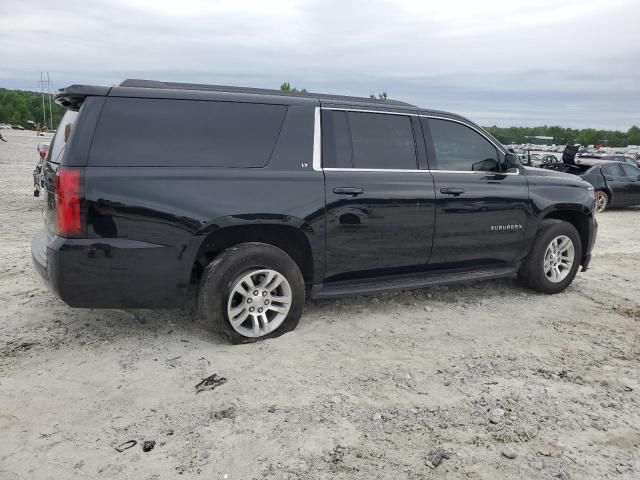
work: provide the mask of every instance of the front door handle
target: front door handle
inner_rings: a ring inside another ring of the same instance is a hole
[[[464,189],[459,187],[444,187],[446,188],[441,188],[440,191],[443,194],[452,195],[456,196],[460,195],[464,193]]]
[[[364,193],[364,191],[362,188],[352,187],[336,187],[332,190],[334,194],[347,195],[355,196],[360,195]]]

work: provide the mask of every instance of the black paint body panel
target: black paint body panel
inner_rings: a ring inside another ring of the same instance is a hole
[[[34,239],[31,250],[38,270],[66,303],[76,307],[136,308],[175,307],[184,303],[198,253],[209,237],[228,227],[266,225],[293,228],[302,233],[311,250],[313,274],[308,283],[317,286],[363,278],[431,271],[430,283],[440,270],[445,278],[453,278],[447,271],[487,266],[510,273],[527,254],[544,215],[557,211],[576,211],[589,219],[589,241],[582,260],[587,263],[596,228],[592,200],[585,182],[574,176],[521,167],[515,175],[429,171],[430,138],[417,129],[417,117],[412,118],[416,139],[417,167],[415,171],[381,172],[315,170],[313,164],[315,108],[321,106],[364,108],[359,105],[292,96],[260,95],[260,103],[286,105],[287,111],[268,163],[262,168],[211,167],[170,165],[158,166],[126,166],[127,159],[119,158],[116,166],[94,166],[91,162],[92,140],[104,105],[112,95],[122,101],[128,97],[213,101],[256,101],[256,94],[113,87],[102,95],[85,98],[62,165],[83,170],[87,238],[69,239],[56,236],[51,228],[55,212],[54,178],[58,164],[45,164],[45,206],[47,231]],[[366,108],[413,115],[427,112],[410,106],[370,106]],[[465,194],[451,196],[440,193],[441,188],[462,187]],[[354,196],[335,192],[344,187],[362,188],[362,193]],[[77,89],[67,93],[77,101]],[[519,226],[495,230],[493,226]]]

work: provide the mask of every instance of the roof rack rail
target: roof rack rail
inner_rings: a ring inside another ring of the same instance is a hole
[[[405,102],[395,100],[360,97],[313,93],[309,92],[286,92],[281,90],[219,85],[195,84],[189,83],[167,82],[153,80],[135,79],[125,79],[119,86],[124,87],[147,88],[210,91],[238,93],[290,96],[313,98],[321,100],[331,100],[352,102],[378,104],[379,105],[390,105],[412,107],[416,106]]]

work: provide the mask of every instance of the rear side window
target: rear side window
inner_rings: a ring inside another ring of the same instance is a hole
[[[618,164],[613,164],[611,165],[604,165],[601,167],[604,174],[607,175],[619,177],[623,175]]]
[[[79,112],[75,111],[67,110],[63,116],[57,129],[51,146],[49,147],[47,161],[56,163],[60,163],[64,151],[70,136],[74,124]]]
[[[248,103],[128,98],[107,98],[94,137],[89,164],[95,166],[203,166],[226,167],[264,167],[268,162],[278,137],[286,112],[286,106]]]
[[[496,148],[484,137],[474,130],[459,123],[445,120],[429,119],[428,123],[435,151],[438,170],[463,171],[499,171],[499,162]],[[428,120],[421,118],[422,123]]]
[[[417,160],[415,144],[410,117],[401,115],[349,112],[348,119],[351,135],[351,140],[353,151],[353,168],[370,169],[417,169]]]
[[[349,141],[346,114],[344,111],[323,110],[321,122],[322,126],[322,159],[323,167],[328,168],[352,168],[352,159],[351,146]]]
[[[640,175],[640,169],[637,168],[627,164],[622,164],[621,166],[626,177],[634,178],[638,178]]]

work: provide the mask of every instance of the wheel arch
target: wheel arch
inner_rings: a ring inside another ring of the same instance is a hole
[[[555,219],[567,222],[574,226],[579,233],[582,245],[582,251],[581,264],[586,259],[588,247],[590,243],[590,230],[589,225],[591,221],[588,214],[580,209],[560,209],[547,212],[541,219],[540,225],[542,225],[542,221],[549,219]]]
[[[256,242],[272,245],[279,248],[289,255],[296,263],[302,273],[305,283],[311,284],[314,280],[314,275],[317,269],[314,263],[314,258],[312,243],[308,238],[308,234],[303,231],[304,225],[300,226],[293,222],[287,225],[281,223],[246,223],[240,224],[229,223],[221,225],[219,221],[215,228],[210,228],[203,238],[194,260],[194,273],[198,281],[204,267],[221,252],[230,247],[241,243]]]
[[[602,191],[606,193],[608,197],[608,203],[607,207],[612,206],[612,204],[614,200],[614,193],[612,189],[606,184],[602,185],[602,186],[595,188],[595,191]]]

